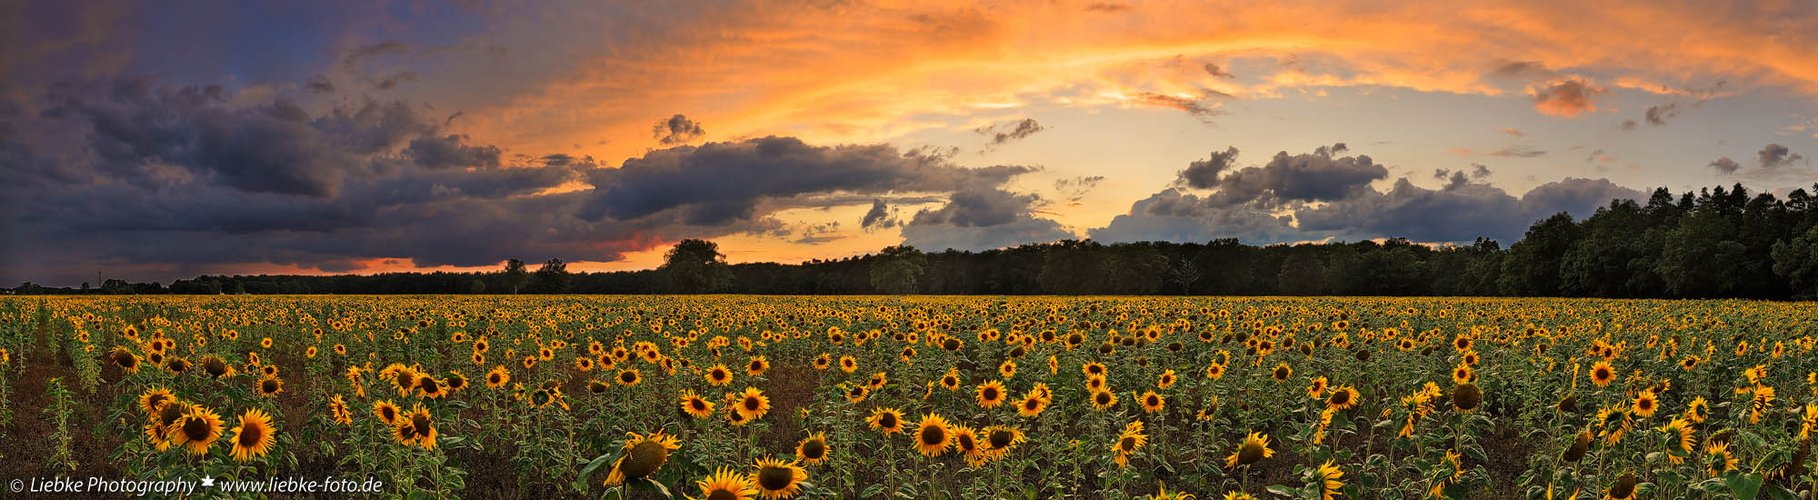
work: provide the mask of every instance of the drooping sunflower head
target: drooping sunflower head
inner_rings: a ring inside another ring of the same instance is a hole
[[[1483,398],[1483,392],[1476,384],[1467,382],[1456,386],[1453,392],[1453,402],[1455,407],[1462,411],[1470,411],[1478,407]]]
[[[241,415],[237,426],[233,429],[234,435],[231,450],[231,455],[235,461],[244,462],[256,457],[262,457],[266,455],[275,441],[275,429],[270,415],[259,409],[250,409]]]
[[[674,437],[660,430],[647,436],[632,432],[628,433],[628,438],[624,446],[624,455],[615,463],[605,482],[608,486],[621,484],[626,480],[647,477],[654,473],[667,462],[670,452],[679,449],[679,441]]]
[[[756,485],[762,498],[768,499],[789,498],[799,493],[801,483],[807,479],[807,472],[795,462],[787,462],[771,457],[765,457],[755,461],[754,465],[757,470],[751,474],[752,482]]]
[[[1588,452],[1594,436],[1590,430],[1586,429],[1575,436],[1571,445],[1562,453],[1561,458],[1567,462],[1571,463],[1575,463],[1583,459]]]
[[[1633,472],[1625,472],[1622,476],[1618,477],[1616,481],[1611,485],[1606,493],[1606,498],[1621,500],[1625,500],[1633,497],[1636,490],[1637,480]]]
[[[935,457],[944,454],[951,445],[951,426],[945,418],[936,414],[925,414],[917,425],[915,435],[917,451],[924,456]]]
[[[805,465],[817,465],[824,462],[830,452],[824,433],[816,432],[810,434],[798,443],[795,451],[797,459]]]
[[[111,362],[120,367],[129,373],[137,373],[141,365],[138,357],[124,346],[116,346],[109,354],[109,358]]]
[[[1227,467],[1233,467],[1250,465],[1273,456],[1274,452],[1269,445],[1269,437],[1265,434],[1252,432],[1245,437],[1236,451],[1227,458]]]

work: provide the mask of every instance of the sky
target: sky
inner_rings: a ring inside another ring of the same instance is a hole
[[[1818,180],[1818,25],[1818,3],[1806,1],[1543,0],[1459,2],[1301,1],[539,1],[83,2],[0,0],[0,282],[70,286],[99,277],[162,282],[204,274],[323,273],[496,269],[504,259],[563,259],[577,272],[651,268],[681,238],[714,239],[731,262],[834,260],[904,243],[925,250],[978,250],[1060,240],[1285,243],[1402,237],[1436,245],[1489,237],[1508,245],[1536,220],[1564,211],[1582,219],[1615,199],[1734,185],[1782,195]]]

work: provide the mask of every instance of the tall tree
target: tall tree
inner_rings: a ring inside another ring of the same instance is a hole
[[[517,294],[528,282],[530,277],[525,264],[522,260],[515,258],[508,259],[502,272],[505,281],[512,294]]]
[[[902,294],[915,293],[918,289],[918,281],[924,270],[927,260],[922,252],[909,245],[899,245],[886,248],[869,264],[869,281],[873,289],[880,293],[891,294]]]
[[[660,275],[666,279],[672,291],[683,293],[710,293],[723,291],[732,285],[732,276],[716,243],[710,241],[695,239],[684,239],[667,252],[664,263],[658,270]]]

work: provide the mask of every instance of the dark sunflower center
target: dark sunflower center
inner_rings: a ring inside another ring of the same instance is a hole
[[[819,459],[825,455],[826,448],[823,442],[817,440],[805,443],[802,448],[803,454],[807,459]]]
[[[983,393],[984,399],[989,400],[996,400],[999,396],[998,391],[993,388],[987,388]]]
[[[664,464],[667,459],[668,449],[660,444],[652,441],[646,441],[637,444],[629,451],[621,467],[621,472],[628,478],[641,478],[649,475]]]
[[[707,495],[707,500],[736,500],[738,497],[736,493],[723,489],[716,488]]]
[[[244,425],[237,437],[238,444],[242,447],[250,447],[254,446],[260,442],[264,436],[264,432],[262,428],[255,424]]]
[[[755,397],[746,397],[743,403],[746,410],[754,412],[761,408],[762,401]]]
[[[893,428],[897,426],[897,418],[892,414],[885,413],[879,419],[880,426],[887,428]]]
[[[1279,380],[1289,378],[1289,371],[1284,368],[1279,368],[1274,371],[1273,377]]]
[[[1330,402],[1334,405],[1345,405],[1349,403],[1351,398],[1349,391],[1339,391],[1332,396]]]
[[[194,418],[193,417],[185,420],[181,430],[187,439],[193,441],[203,441],[207,439],[211,433],[211,426],[201,418]]]
[[[946,432],[944,428],[937,426],[930,426],[922,429],[920,439],[923,444],[931,446],[943,444],[946,440]]]
[[[706,405],[704,400],[698,399],[694,399],[690,401],[690,407],[695,411],[699,412],[706,411]]]
[[[756,475],[757,482],[759,486],[768,491],[774,491],[786,489],[794,482],[794,474],[792,470],[784,467],[769,466],[771,467],[762,467]]]
[[[1252,442],[1246,442],[1240,449],[1238,456],[1239,460],[1239,464],[1244,465],[1255,463],[1263,458],[1264,452],[1264,448],[1260,443]]]
[[[636,375],[630,372],[625,372],[620,374],[620,380],[625,383],[629,383],[636,380]]]
[[[279,387],[278,381],[268,379],[261,382],[261,391],[268,393],[272,393],[277,391]]]
[[[996,430],[991,432],[988,438],[990,445],[994,448],[1003,448],[1007,446],[1011,443],[1013,436],[1011,432],[1006,430]]]
[[[1134,437],[1127,436],[1120,438],[1118,445],[1119,449],[1124,452],[1129,452],[1134,450],[1136,445],[1136,440]]]
[[[970,435],[960,434],[955,441],[962,450],[969,452],[976,448],[976,444]]]
[[[1145,404],[1152,407],[1155,406],[1159,406],[1161,403],[1157,396],[1150,396],[1145,400]]]
[[[1111,394],[1104,392],[1100,392],[1095,395],[1095,402],[1100,405],[1105,405],[1110,403],[1112,398]]]

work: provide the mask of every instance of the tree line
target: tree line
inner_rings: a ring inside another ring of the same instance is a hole
[[[46,288],[27,283],[13,293],[345,294],[516,293],[980,294],[1379,295],[1540,296],[1800,299],[1818,298],[1818,198],[1799,188],[1782,200],[1770,193],[1751,194],[1739,184],[1676,195],[1660,187],[1646,201],[1614,200],[1580,222],[1563,213],[1535,222],[1519,241],[1505,249],[1498,242],[1481,238],[1469,245],[1428,245],[1402,239],[1251,246],[1229,238],[1204,243],[1063,241],[990,250],[926,252],[907,246],[889,247],[875,254],[794,264],[760,263],[728,264],[714,242],[687,239],[670,248],[661,267],[649,270],[571,274],[562,260],[550,259],[533,271],[525,262],[511,258],[500,271],[317,276],[294,275],[204,276],[163,285],[109,280],[99,289]]]

